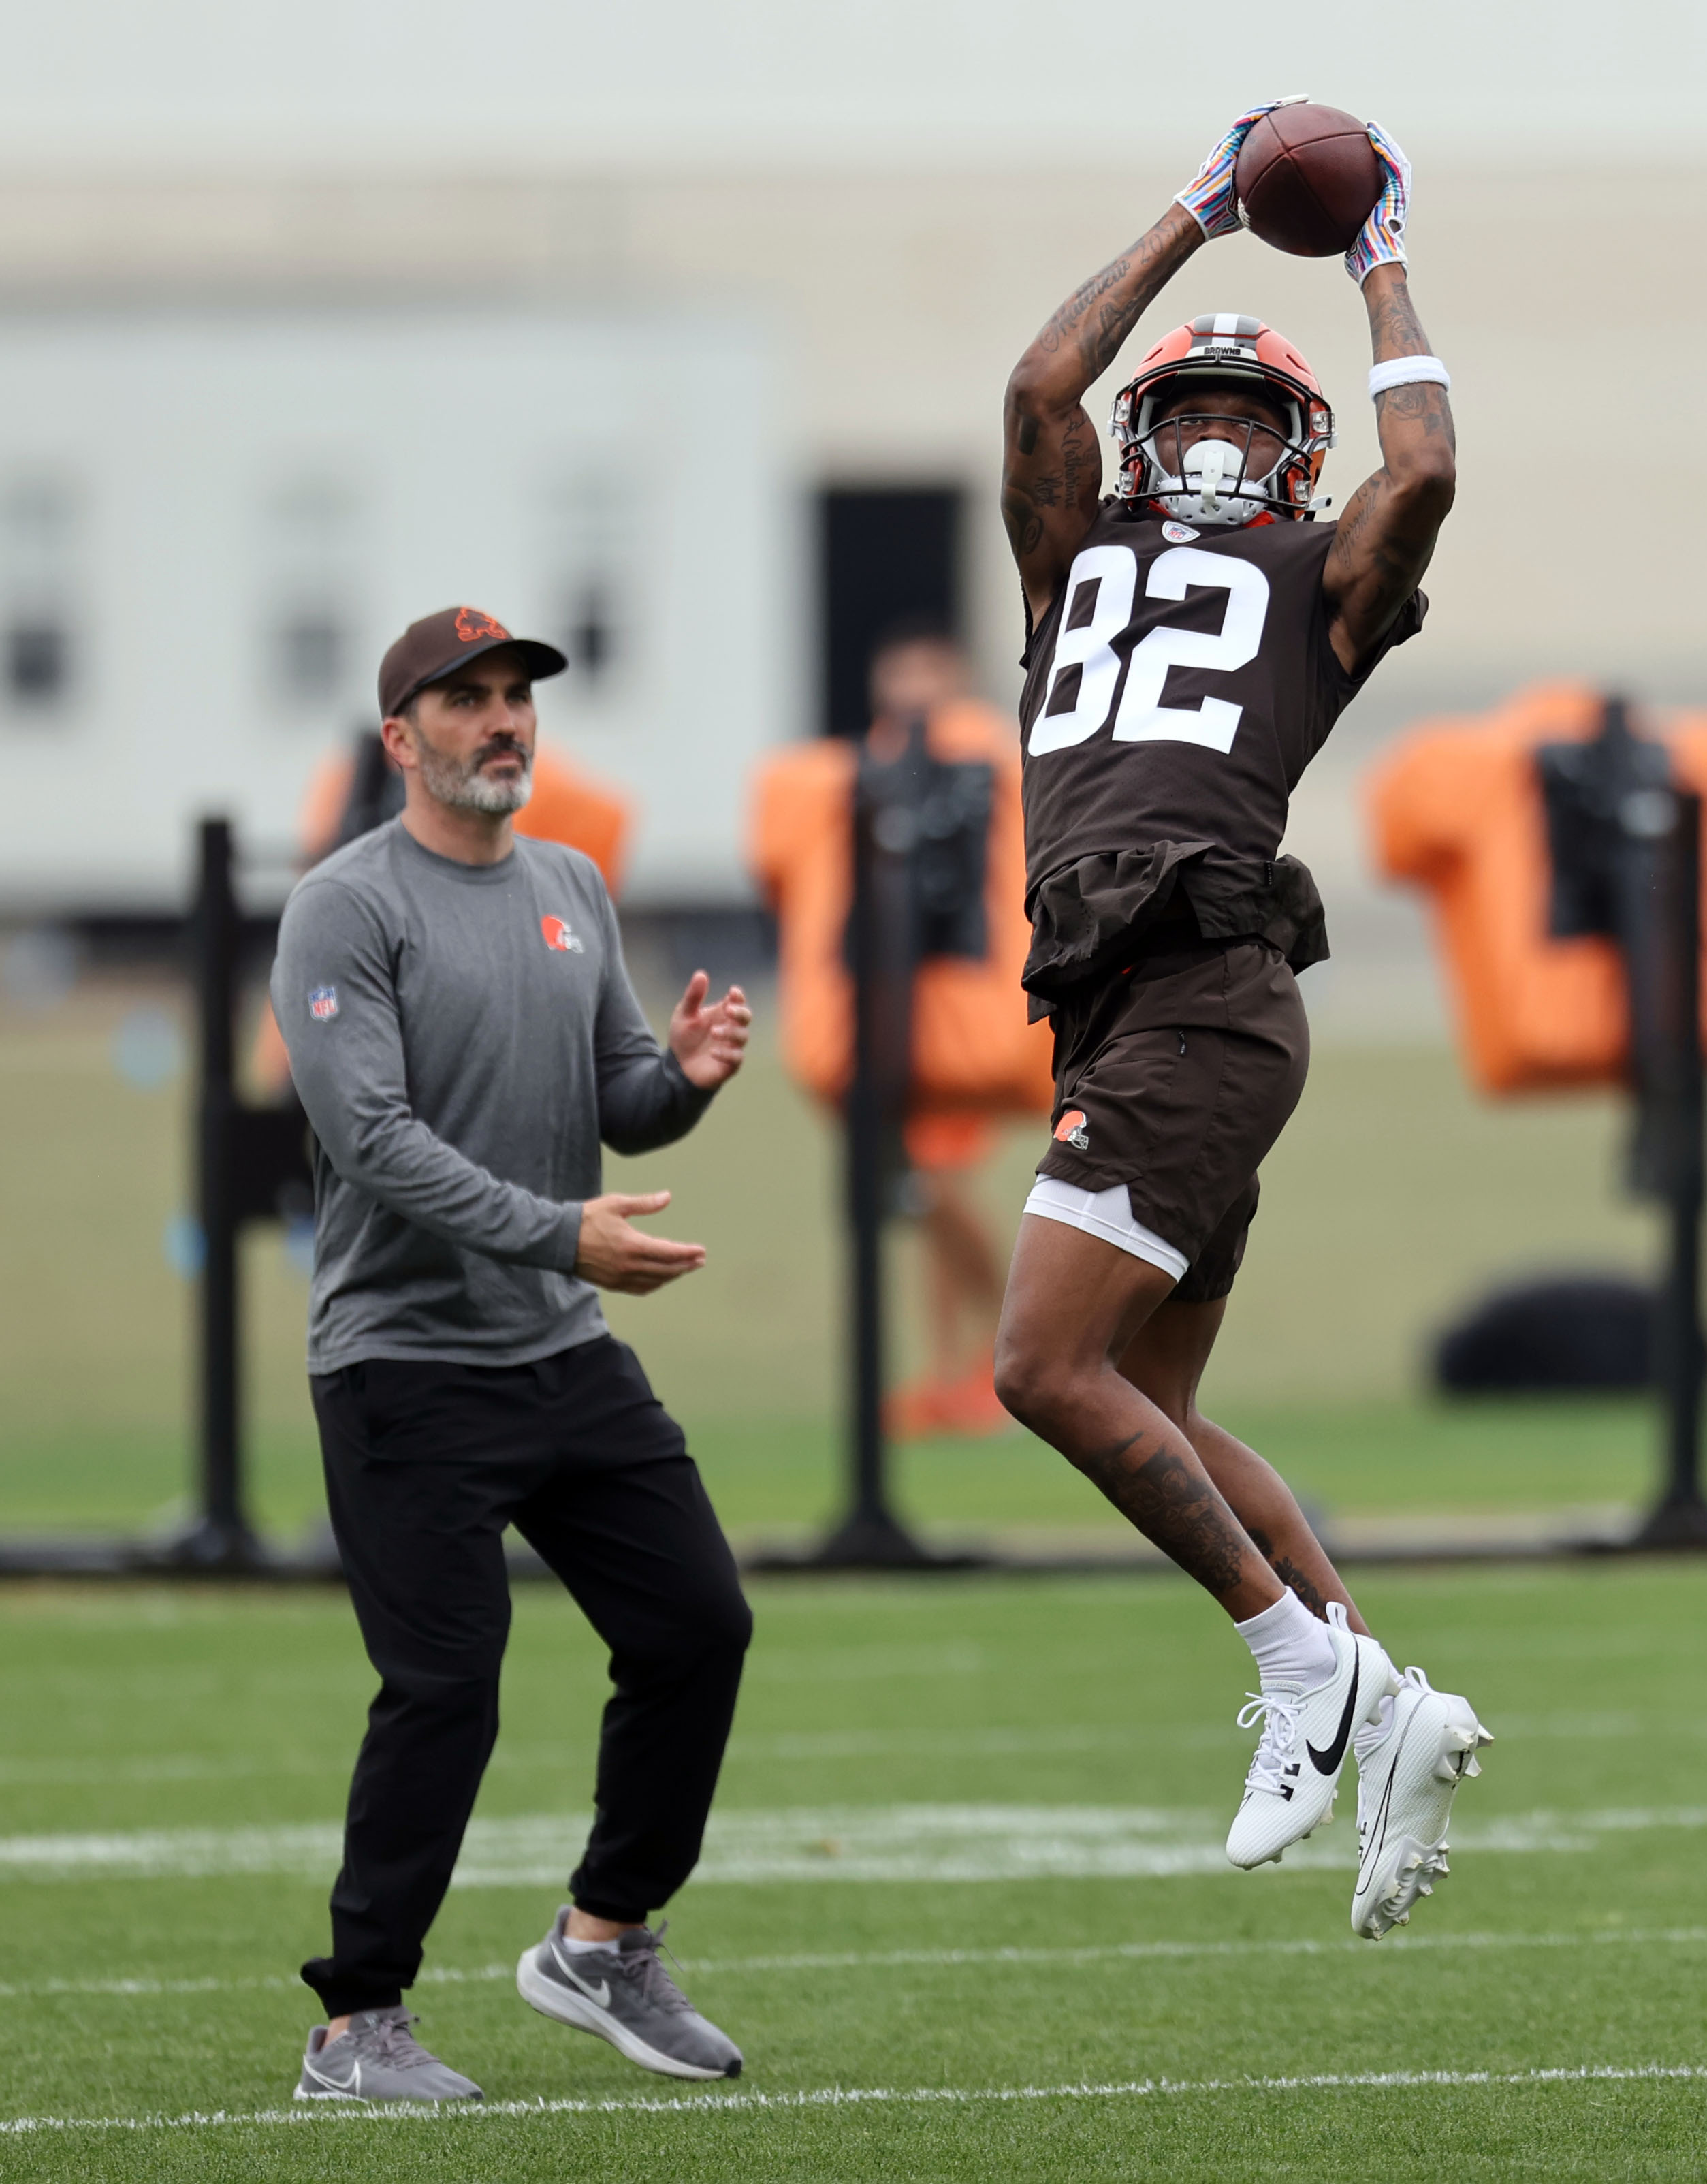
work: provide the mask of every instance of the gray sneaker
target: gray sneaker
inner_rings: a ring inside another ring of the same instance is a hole
[[[631,1929],[607,1948],[571,1953],[564,1944],[569,1907],[563,1908],[544,1941],[524,1952],[518,1964],[517,1986],[522,1997],[542,2014],[603,2038],[641,2067],[663,2074],[698,2080],[737,2077],[743,2065],[741,2053],[718,2028],[697,2014],[661,1964],[658,1953],[664,1930]]]
[[[409,2028],[420,2020],[402,2004],[353,2014],[348,2032],[328,2045],[324,2025],[312,2030],[294,2098],[382,2102],[482,2101],[481,2088],[442,2063],[414,2039]]]

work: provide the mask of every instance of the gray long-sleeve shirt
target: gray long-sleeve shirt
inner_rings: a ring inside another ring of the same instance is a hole
[[[624,968],[614,916],[598,869],[578,851],[520,837],[501,864],[468,866],[430,853],[393,820],[334,854],[299,883],[285,908],[270,991],[296,1084],[315,1134],[315,1264],[309,1299],[309,1370],[327,1373],[365,1358],[424,1358],[497,1367],[526,1362],[606,1332],[595,1290],[574,1275],[582,1201],[601,1190],[600,1139],[625,1154],[668,1145],[693,1126],[712,1096],[694,1089],[648,1029]]]

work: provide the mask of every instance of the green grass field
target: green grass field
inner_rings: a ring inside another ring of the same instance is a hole
[[[1278,1869],[1238,1875],[1220,1857],[1248,1742],[1232,1725],[1249,1663],[1204,1596],[1177,1579],[768,1583],[755,1588],[759,1632],[706,1864],[670,1911],[690,1992],[745,2048],[748,2070],[732,2097],[644,2077],[599,2044],[533,2016],[513,1992],[513,1960],[549,1917],[587,1804],[602,1661],[570,1605],[538,1587],[521,1597],[507,1675],[505,1730],[414,2000],[427,2040],[485,2085],[489,2110],[460,2117],[293,2109],[287,2098],[313,2005],[293,1967],[322,1943],[338,1811],[370,1680],[341,1596],[117,1588],[17,1588],[0,1596],[0,1933],[5,2177],[490,2179],[1698,2178],[1707,2113],[1700,1636],[1707,1570],[1654,1564],[1372,1578],[1359,1590],[1396,1655],[1473,1694],[1498,1739],[1460,1802],[1452,1877],[1404,1934],[1371,1947],[1348,1936],[1350,1810]]]
[[[1612,1101],[1587,1098],[1492,1107],[1466,1093],[1452,1056],[1436,1049],[1327,1047],[1317,1055],[1303,1106],[1265,1171],[1263,1206],[1206,1393],[1212,1408],[1277,1459],[1330,1519],[1629,1506],[1645,1499],[1654,1465],[1653,1421],[1640,1404],[1441,1406],[1420,1391],[1428,1332],[1497,1278],[1550,1263],[1642,1266],[1658,1248],[1651,1218],[1618,1189],[1622,1121]],[[0,1530],[168,1523],[186,1483],[190,1290],[163,1256],[162,1233],[185,1201],[185,1085],[136,1091],[113,1067],[114,1036],[130,1010],[178,1006],[170,987],[88,986],[47,1015],[0,1012]],[[705,1273],[651,1300],[614,1300],[609,1313],[688,1428],[732,1529],[745,1538],[798,1537],[822,1524],[834,1502],[842,1390],[834,1149],[829,1131],[777,1067],[761,995],[760,1044],[748,1070],[689,1140],[638,1162],[609,1162],[609,1181],[676,1190],[667,1226],[709,1243]],[[264,1526],[288,1540],[320,1513],[318,1463],[301,1362],[305,1284],[273,1231],[258,1231],[245,1249],[247,1404],[255,1507]],[[1019,1435],[974,1447],[939,1443],[904,1453],[898,1491],[916,1520],[949,1533],[1119,1531],[1119,1521],[1048,1453]],[[1036,1128],[1019,1125],[981,1184],[998,1233],[1011,1234],[1037,1150]],[[899,1226],[894,1239],[896,1370],[911,1368],[920,1316],[915,1240]]]
[[[584,1825],[603,1671],[591,1635],[549,1587],[520,1595],[502,1741],[415,1999],[429,2041],[487,2086],[484,2113],[429,2118],[292,2108],[287,2098],[313,2005],[293,1967],[322,1943],[342,1794],[372,1680],[337,1594],[19,1585],[0,1595],[0,2177],[860,2179],[1693,2177],[1702,2173],[1707,1724],[1696,1689],[1707,1569],[1663,1563],[1367,1576],[1358,1591],[1397,1656],[1472,1694],[1499,1739],[1462,1803],[1454,1877],[1407,1934],[1372,1947],[1348,1936],[1352,1815],[1263,1875],[1236,1875],[1220,1852],[1250,1743],[1233,1725],[1250,1665],[1205,1598],[1172,1576],[758,1584],[759,1636],[706,1860],[670,1914],[691,1992],[746,2048],[749,2070],[733,2096],[673,2088],[526,2011],[510,1984],[515,1954],[544,1928]],[[1278,1152],[1208,1397],[1336,1525],[1538,1521],[1639,1505],[1654,1470],[1652,1416],[1637,1402],[1440,1405],[1421,1390],[1427,1333],[1493,1279],[1542,1264],[1643,1265],[1655,1239],[1617,1189],[1620,1117],[1604,1100],[1486,1108],[1438,1050],[1327,1049]],[[111,985],[0,1026],[0,1530],[168,1524],[186,1483],[189,1291],[161,1250],[186,1192],[184,1085],[141,1093],[114,1073],[112,1041],[129,1009],[175,1005],[170,990]],[[703,1277],[611,1313],[688,1428],[727,1524],[746,1540],[807,1536],[835,1504],[840,1381],[833,1145],[762,1043],[747,1076],[686,1145],[609,1174],[678,1191],[669,1226],[711,1246]],[[898,1496],[926,1529],[1031,1544],[1121,1536],[1118,1519],[1052,1454],[1018,1435],[900,1451]],[[311,1526],[321,1506],[301,1362],[303,1280],[272,1234],[246,1246],[247,1370],[255,1510],[276,1537]],[[1016,1128],[983,1184],[998,1227],[1015,1220],[1037,1134]],[[894,1242],[897,1369],[915,1359],[919,1270],[905,1231]]]

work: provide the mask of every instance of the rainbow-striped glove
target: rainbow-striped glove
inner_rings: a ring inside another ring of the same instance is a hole
[[[1209,239],[1239,231],[1235,179],[1237,161],[1247,135],[1256,122],[1277,107],[1302,102],[1306,95],[1298,94],[1260,104],[1242,114],[1211,151],[1193,182],[1174,200],[1192,214]]]
[[[1408,263],[1404,242],[1412,169],[1400,146],[1377,124],[1371,120],[1365,126],[1387,177],[1381,196],[1344,261],[1347,270],[1359,287],[1376,265]]]

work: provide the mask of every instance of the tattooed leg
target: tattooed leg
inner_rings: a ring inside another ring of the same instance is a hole
[[[1266,1461],[1200,1412],[1196,1402],[1198,1386],[1224,1313],[1226,1300],[1204,1304],[1168,1303],[1150,1318],[1129,1343],[1120,1359],[1121,1372],[1149,1396],[1191,1443],[1208,1476],[1281,1582],[1291,1587],[1311,1611],[1322,1618],[1333,1601],[1345,1605],[1352,1629],[1366,1633],[1367,1626],[1285,1480]]]
[[[1023,1219],[1010,1272],[997,1351],[997,1389],[1009,1410],[1080,1468],[1126,1518],[1242,1622],[1282,1598],[1282,1584],[1213,1482],[1188,1438],[1148,1397],[1120,1374],[1111,1360],[1168,1294],[1171,1279],[1159,1270],[1085,1234],[1032,1215]]]
[[[1217,1599],[1224,1601],[1248,1580],[1247,1560],[1254,1548],[1267,1560],[1267,1550],[1246,1533],[1189,1446],[1158,1413],[1159,1430],[1140,1430],[1114,1449],[1079,1449],[1059,1443],[1063,1451],[1132,1524]]]

